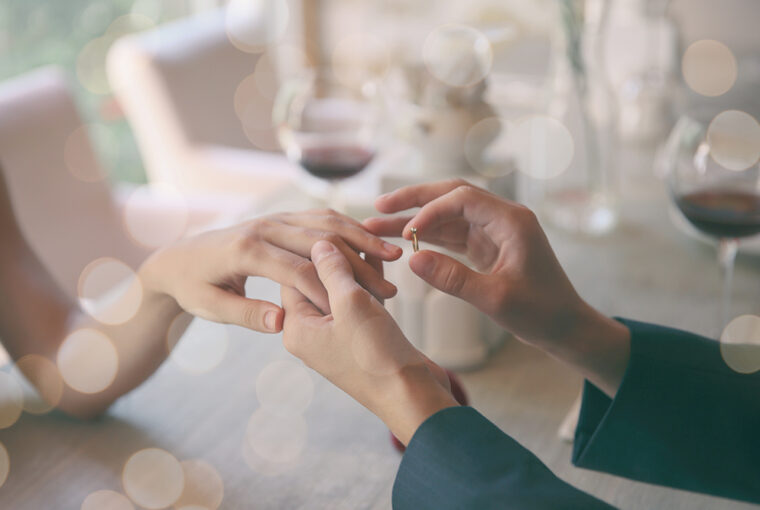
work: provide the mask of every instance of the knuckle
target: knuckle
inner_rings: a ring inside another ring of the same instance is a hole
[[[243,323],[255,327],[259,327],[262,325],[261,314],[256,306],[249,305],[245,306],[242,312],[242,319]]]
[[[471,186],[470,185],[466,180],[465,180],[461,178],[453,178],[449,180],[449,182],[452,187],[457,187],[455,188]]]
[[[300,259],[295,261],[293,265],[293,271],[295,275],[297,281],[302,281],[307,279],[311,279],[315,274],[315,268],[314,264],[310,261],[306,259]]]
[[[337,234],[333,232],[322,231],[319,236],[321,240],[327,241],[336,246],[342,241],[342,238]]]
[[[452,192],[461,199],[465,199],[472,196],[474,193],[475,189],[467,183],[458,186]]]
[[[448,292],[455,295],[459,295],[464,287],[465,280],[460,270],[454,264],[444,270],[443,279],[443,287]]]
[[[322,260],[320,268],[323,273],[328,277],[334,274],[340,273],[344,270],[346,263],[342,257],[335,254],[333,254],[326,257]]]
[[[254,225],[248,225],[240,234],[237,238],[236,244],[238,249],[243,252],[255,252],[258,248],[263,239],[261,223],[258,222]]]
[[[518,227],[527,231],[534,229],[538,224],[538,220],[536,215],[531,209],[527,207],[519,204],[515,210],[514,216]]]

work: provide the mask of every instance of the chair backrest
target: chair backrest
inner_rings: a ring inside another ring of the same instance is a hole
[[[58,68],[43,68],[0,84],[0,164],[4,171],[15,213],[26,238],[56,280],[69,295],[75,296],[79,277],[85,266],[98,257],[116,257],[134,268],[142,259],[146,252],[131,242],[113,200],[107,180],[97,178],[104,175],[90,144],[86,129],[74,103],[64,74]]]
[[[225,11],[221,9],[163,25],[151,31],[127,36],[114,45],[108,55],[108,76],[113,89],[134,131],[150,180],[182,184],[182,156],[197,146],[220,146],[256,150],[271,150],[276,147],[273,132],[267,124],[261,143],[252,142],[235,107],[235,93],[245,78],[252,75],[261,54],[241,51],[229,39],[225,30]],[[271,118],[271,98],[255,112],[261,118]]]

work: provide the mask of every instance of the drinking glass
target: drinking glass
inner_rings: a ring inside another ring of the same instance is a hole
[[[760,168],[755,155],[759,150],[760,124],[749,114],[733,110],[722,112],[712,118],[705,114],[680,117],[662,149],[660,163],[666,175],[670,197],[683,215],[694,228],[718,241],[718,260],[722,275],[722,293],[720,309],[720,329],[730,321],[731,294],[734,263],[741,239],[760,234]]]
[[[284,83],[275,99],[273,118],[279,141],[287,157],[302,168],[310,175],[328,182],[327,204],[335,209],[341,210],[339,182],[356,175],[367,167],[379,151],[381,119],[383,110],[376,83],[369,81],[357,84],[342,83],[327,73],[321,72]]]

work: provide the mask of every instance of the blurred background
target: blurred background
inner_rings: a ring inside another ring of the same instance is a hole
[[[679,327],[720,339],[725,362],[739,373],[760,370],[760,360],[746,355],[744,343],[760,343],[760,33],[758,0],[222,0],[4,0],[0,5],[0,162],[23,233],[63,289],[90,313],[137,269],[151,251],[193,233],[274,212],[329,206],[360,219],[376,214],[372,205],[377,194],[408,184],[458,177],[533,207],[578,293],[601,312]],[[78,505],[90,491],[119,484],[122,463],[133,451],[156,442],[186,458],[207,454],[219,467],[231,509],[260,501],[262,508],[387,508],[397,458],[385,432],[363,434],[380,424],[321,378],[312,394],[311,375],[276,343],[244,330],[197,320],[155,377],[120,401],[110,413],[118,419],[92,425],[56,421],[84,453],[56,463],[38,460],[61,449],[45,418],[24,416],[22,426],[5,425],[5,444],[24,444],[0,502],[26,500],[29,508]],[[411,244],[402,241],[406,254],[385,270],[400,292],[385,303],[411,341],[437,363],[458,372],[475,405],[537,454],[562,478],[624,508],[728,508],[726,501],[619,480],[570,467],[571,440],[582,379],[568,368],[514,340],[471,307],[426,285],[406,267]],[[310,436],[304,423],[271,436],[244,427],[262,392],[277,402],[280,376],[305,395]],[[277,301],[280,291],[270,282],[251,277],[247,294]],[[14,366],[0,348],[0,373]],[[249,459],[268,454],[264,468]],[[206,433],[186,433],[199,423]]]
[[[729,307],[735,253],[760,254],[760,184],[758,162],[760,155],[760,37],[752,24],[760,13],[760,4],[752,0],[732,0],[718,5],[707,0],[487,0],[459,1],[299,0],[10,0],[0,5],[0,153],[26,234],[66,290],[75,296],[83,268],[100,252],[115,252],[129,267],[137,267],[147,252],[190,233],[271,212],[327,205],[362,219],[373,214],[373,197],[406,184],[458,176],[534,208],[553,238],[562,233],[588,250],[590,239],[607,237],[605,246],[623,254],[653,241],[629,233],[633,225],[671,225],[678,236],[716,246],[723,275],[721,326],[737,313]],[[425,290],[395,264],[388,271],[408,292],[387,304],[411,338],[423,339]],[[487,338],[464,347],[444,366],[477,366],[500,341]],[[739,295],[753,284],[739,280]],[[716,301],[715,286],[705,296]],[[649,268],[661,262],[655,253]],[[715,320],[703,329],[715,332]]]
[[[330,27],[322,31],[325,56],[356,60],[353,64],[373,68],[374,73],[386,76],[389,70],[422,58],[422,45],[432,29],[447,23],[459,23],[475,27],[488,38],[495,55],[491,81],[503,86],[491,93],[495,102],[522,102],[538,92],[532,87],[520,88],[511,78],[522,75],[526,85],[540,85],[549,78],[552,34],[559,22],[553,0],[477,0],[464,4],[454,1],[388,1],[332,0],[328,1],[260,0],[234,6],[238,15],[248,7],[250,17],[260,4],[287,4],[275,32],[262,38],[256,50],[266,51],[265,45],[292,44],[303,51],[303,4],[313,3]],[[188,18],[208,18],[231,2],[224,0],[9,0],[0,5],[0,79],[10,78],[44,65],[59,65],[65,72],[98,153],[113,180],[140,183],[147,180],[134,133],[120,106],[106,72],[106,56],[113,43],[131,33],[167,31],[171,23]],[[680,56],[690,43],[705,38],[724,42],[737,56],[749,56],[757,47],[757,36],[751,25],[760,13],[760,6],[751,0],[732,0],[721,8],[706,0],[621,0],[610,3],[606,46],[610,79],[625,110],[624,128],[631,137],[653,135],[653,129],[665,130],[665,119],[637,118],[653,109],[651,103],[671,91],[641,91],[642,86],[652,87],[655,79],[670,80],[662,88],[677,86],[681,78]],[[173,35],[166,45],[193,41],[199,36],[188,29]],[[252,73],[260,54],[254,51],[243,65]],[[294,52],[284,57],[293,70]],[[630,111],[632,100],[641,111]],[[653,69],[662,76],[652,76]],[[647,126],[637,126],[637,119]]]

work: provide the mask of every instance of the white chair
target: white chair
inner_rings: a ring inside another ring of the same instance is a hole
[[[104,173],[94,153],[63,73],[58,68],[43,68],[0,84],[0,163],[8,186],[16,217],[26,238],[59,285],[72,297],[76,296],[79,277],[86,265],[99,257],[115,257],[135,269],[151,249],[133,242],[124,220],[124,203],[120,202],[106,179],[95,179]],[[131,223],[159,225],[165,221],[172,221],[171,205],[146,199],[141,195],[130,200]],[[207,207],[198,209],[191,205],[186,212],[188,225],[192,229],[216,220],[221,212]]]
[[[241,51],[231,43],[225,31],[225,10],[219,10],[164,25],[154,30],[125,37],[114,45],[108,55],[108,75],[113,89],[133,129],[151,182],[167,182],[186,192],[213,192],[242,194],[250,199],[265,196],[291,182],[295,169],[277,150],[277,145],[271,125],[272,98],[260,94],[254,85],[235,102],[236,91],[245,78],[252,74],[260,54]],[[245,107],[251,108],[246,120]]]

